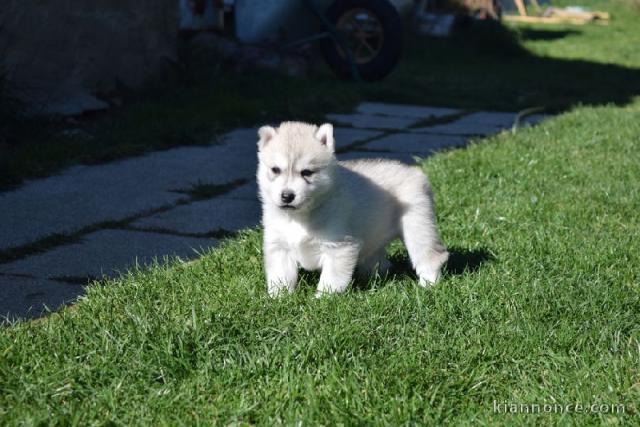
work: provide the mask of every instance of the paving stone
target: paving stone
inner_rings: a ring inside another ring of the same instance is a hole
[[[220,138],[218,141],[236,148],[236,152],[243,152],[247,154],[251,154],[256,155],[258,137],[257,132],[258,128],[245,128],[232,131]],[[334,127],[334,135],[336,142],[336,147],[338,148],[350,145],[356,142],[373,138],[382,134],[380,131],[365,129],[338,127]]]
[[[360,104],[357,108],[356,112],[363,114],[371,114],[406,117],[423,119],[446,116],[449,115],[458,114],[462,111],[458,109],[411,105],[395,104],[368,102]]]
[[[70,169],[60,175],[41,180],[33,181],[14,191],[0,193],[0,223],[2,227],[0,234],[0,250],[24,245],[55,233],[71,233],[93,224],[108,220],[118,220],[159,207],[174,203],[186,196],[170,191],[187,188],[198,182],[225,183],[241,178],[254,177],[256,168],[255,141],[251,153],[243,155],[242,146],[226,144],[218,146],[178,148],[99,166],[79,166]]]
[[[418,118],[411,118],[396,116],[390,116],[363,114],[330,114],[326,116],[330,122],[346,125],[349,125],[355,128],[382,129],[398,130],[407,128],[421,120]]]
[[[254,154],[255,155],[257,151],[258,133],[259,127],[253,127],[249,128],[244,128],[236,129],[227,133],[211,142],[225,145],[227,146],[236,153]]]
[[[468,121],[480,122],[485,123],[492,123],[498,125],[502,124],[508,126],[512,125],[517,115],[517,112],[502,112],[480,111],[482,112],[477,112],[464,116]]]
[[[338,160],[341,161],[365,159],[377,159],[396,160],[410,165],[415,164],[415,160],[413,156],[409,153],[403,152],[384,152],[362,151],[349,151],[349,152],[338,155]],[[421,155],[420,157],[426,157],[426,155]]]
[[[65,304],[71,302],[84,293],[82,286],[68,283],[43,279],[9,276],[0,276],[0,292],[2,296],[0,300],[0,321],[5,317],[14,320],[21,318],[31,318],[40,316],[46,313],[46,308],[53,311]]]
[[[492,112],[478,112],[463,117],[453,122],[449,123],[419,128],[411,129],[412,132],[420,132],[453,135],[487,135],[496,133],[506,129],[511,129],[516,118],[516,113]]]
[[[122,230],[102,230],[84,236],[81,242],[62,246],[41,254],[34,255],[14,262],[0,265],[0,273],[9,274],[25,274],[33,276],[53,279],[66,277],[71,278],[114,276],[136,265],[146,265],[151,263],[155,256],[160,262],[164,256],[178,256],[182,258],[196,258],[202,250],[216,246],[217,241],[213,239],[187,237],[156,233]]]
[[[362,148],[395,152],[402,152],[420,155],[428,155],[438,150],[461,147],[467,144],[468,141],[466,137],[445,135],[423,134],[397,133],[367,143]]]
[[[367,129],[347,128],[336,127],[334,130],[334,136],[336,143],[336,149],[339,149],[348,146],[357,142],[363,141],[369,139],[382,135],[382,132]]]
[[[533,126],[536,125],[550,117],[550,115],[544,114],[535,114],[527,116],[526,116],[522,119],[521,123],[522,123]]]
[[[237,199],[245,200],[258,201],[258,189],[256,179],[252,178],[249,182],[230,191],[226,193],[217,196],[218,198]]]
[[[180,233],[186,233],[203,234],[219,230],[234,231],[244,228],[255,227],[260,221],[261,209],[258,200],[246,200],[215,197],[211,199],[196,202],[186,205],[179,206],[171,210],[141,219],[133,223],[132,227],[140,229],[147,229],[168,230]]]

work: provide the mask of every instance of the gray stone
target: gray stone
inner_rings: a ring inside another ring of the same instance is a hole
[[[165,230],[182,233],[201,234],[222,230],[231,231],[256,226],[260,220],[260,205],[257,200],[246,200],[216,197],[208,200],[200,201],[177,207],[168,211],[140,219],[131,225],[137,229]]]
[[[228,133],[221,137],[219,141],[232,147],[235,152],[250,155],[257,156],[257,143],[258,139],[257,135],[258,127],[254,128],[247,128],[235,130]],[[373,138],[382,134],[378,131],[366,129],[347,128],[341,127],[334,127],[334,135],[336,142],[336,146],[338,149],[352,144],[361,141]]]
[[[381,129],[399,130],[404,129],[419,122],[420,118],[411,118],[396,116],[389,116],[362,114],[328,114],[327,117],[329,121],[345,125],[349,125],[356,128]]]
[[[31,182],[16,190],[0,194],[0,222],[3,226],[0,235],[0,250],[24,245],[55,233],[72,233],[90,225],[109,220],[118,220],[174,203],[186,196],[172,191],[187,188],[197,183],[206,182],[221,184],[235,180],[254,176],[256,167],[256,153],[246,153],[246,144],[227,144],[203,147],[186,147],[163,151],[99,166],[80,166],[74,167],[57,176]]]
[[[501,126],[510,127],[516,119],[517,113],[513,112],[476,112],[471,114],[470,114],[463,117],[466,121],[471,122],[490,124],[493,124],[497,126]]]
[[[31,114],[36,115],[40,114],[49,115],[76,116],[85,113],[103,111],[109,109],[109,104],[97,98],[86,89],[79,87],[63,87],[53,90],[48,90],[44,93],[32,94],[32,107]]]
[[[258,189],[256,179],[252,178],[248,183],[238,187],[226,193],[216,196],[219,198],[236,199],[245,200],[258,201]]]
[[[461,113],[459,109],[436,107],[409,105],[382,103],[366,102],[359,105],[356,111],[362,114],[368,114],[394,116],[423,119],[446,116]]]
[[[343,161],[351,160],[370,159],[375,159],[396,160],[410,165],[415,164],[414,156],[408,153],[404,152],[385,152],[363,151],[351,151],[346,153],[338,155],[338,160]],[[426,157],[425,155],[417,156],[418,157]]]
[[[118,230],[102,230],[84,236],[81,242],[62,246],[41,254],[35,255],[10,263],[0,265],[0,274],[28,275],[45,278],[81,278],[85,277],[100,278],[104,276],[113,277],[137,265],[149,265],[156,257],[160,262],[164,256],[178,256],[185,259],[198,257],[198,252],[216,246],[216,239],[195,238],[147,232]]]
[[[526,116],[521,120],[521,125],[523,124],[532,126],[536,125],[549,118],[551,116],[544,114],[534,114]]]
[[[429,134],[419,134],[397,133],[370,142],[361,147],[366,149],[395,152],[402,152],[420,155],[428,155],[436,151],[444,149],[461,147],[467,144],[467,138],[460,136],[437,135]]]
[[[336,144],[336,149],[340,149],[351,145],[355,143],[373,138],[378,136],[382,134],[382,132],[372,130],[364,129],[349,128],[336,127],[334,130],[334,136]]]
[[[211,142],[224,144],[229,147],[229,149],[236,153],[241,154],[239,153],[250,155],[251,153],[255,157],[257,152],[258,132],[259,126],[254,128],[244,128],[236,129],[227,133]]]
[[[52,311],[67,303],[71,302],[84,293],[82,286],[63,282],[26,277],[4,276],[0,275],[0,291],[3,295],[0,299],[0,320],[5,317],[11,320],[16,320],[22,318],[31,318],[40,316],[47,313],[47,308]]]
[[[452,135],[487,135],[497,133],[502,130],[511,129],[516,118],[516,113],[490,112],[478,112],[463,117],[453,122],[426,127],[411,129],[412,132],[419,132]]]

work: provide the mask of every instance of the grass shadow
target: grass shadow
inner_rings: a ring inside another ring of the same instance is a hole
[[[543,41],[547,41],[556,40],[564,38],[568,36],[578,35],[582,32],[574,30],[548,30],[528,28],[525,28],[518,31],[519,36],[522,40]]]
[[[445,272],[445,275],[461,275],[467,273],[473,273],[477,271],[485,264],[495,260],[495,256],[486,249],[482,248],[474,249],[469,249],[453,247],[454,248],[449,248],[450,254],[449,258],[444,268]]]
[[[413,281],[417,281],[418,279],[406,251],[396,251],[387,257],[391,263],[391,267],[386,276],[382,277],[378,276],[376,277],[364,278],[356,275],[353,280],[352,289],[359,291],[365,291],[374,288],[380,288],[386,286],[394,280],[400,280],[408,278]],[[491,252],[484,248],[470,249],[455,247],[449,249],[450,255],[448,261],[443,267],[443,277],[457,276],[469,273],[475,273],[485,264],[494,261],[495,257]]]
[[[78,163],[93,164],[177,146],[211,143],[211,138],[235,127],[290,120],[321,121],[328,112],[349,113],[358,102],[377,101],[452,107],[476,110],[518,111],[535,106],[544,107],[547,112],[563,112],[577,105],[627,104],[640,93],[640,54],[631,48],[640,33],[635,21],[638,12],[613,4],[610,8],[619,17],[608,26],[586,25],[577,30],[563,25],[550,29],[518,26],[514,29],[492,22],[475,22],[467,28],[457,29],[449,38],[430,38],[407,33],[401,61],[391,74],[381,81],[365,84],[339,80],[322,65],[313,67],[303,75],[292,77],[261,70],[240,73],[232,66],[219,61],[183,64],[140,93],[124,93],[125,106],[99,119],[75,122],[72,129],[90,137],[91,143],[80,137],[61,134],[60,125],[27,126],[39,132],[18,132],[12,127],[8,138],[12,144],[0,143],[0,190],[15,187],[25,179],[47,175],[66,166]],[[0,113],[3,100],[0,86]],[[14,111],[5,101],[6,111]]]

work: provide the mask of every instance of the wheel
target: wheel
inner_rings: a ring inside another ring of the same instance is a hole
[[[371,81],[378,80],[386,76],[395,66],[400,58],[402,50],[402,24],[401,19],[395,7],[386,0],[336,0],[327,11],[326,16],[334,26],[351,53],[359,74],[364,80]],[[351,66],[347,55],[341,47],[331,39],[325,39],[322,47],[324,59],[333,71],[342,78],[352,78]]]

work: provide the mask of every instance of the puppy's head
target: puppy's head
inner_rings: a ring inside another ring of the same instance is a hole
[[[320,127],[300,122],[284,122],[277,129],[266,125],[259,130],[258,153],[259,165],[257,175],[261,197],[264,203],[272,204],[285,211],[302,211],[308,209],[330,190],[335,161],[333,130],[332,124],[324,124]]]

